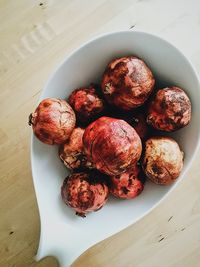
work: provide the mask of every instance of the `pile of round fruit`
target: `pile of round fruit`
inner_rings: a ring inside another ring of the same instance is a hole
[[[55,98],[44,99],[30,116],[29,121],[37,138],[44,143],[52,145],[59,145],[59,157],[71,173],[64,181],[61,190],[62,200],[75,210],[76,214],[84,217],[87,212],[99,210],[106,203],[109,193],[120,199],[132,199],[139,195],[143,190],[146,177],[156,184],[168,185],[175,181],[180,174],[183,164],[183,153],[174,139],[165,136],[164,133],[175,131],[187,125],[191,118],[191,102],[183,89],[175,86],[163,88],[156,88],[154,76],[144,61],[133,55],[112,60],[105,69],[100,86],[94,84],[74,90],[67,101]]]

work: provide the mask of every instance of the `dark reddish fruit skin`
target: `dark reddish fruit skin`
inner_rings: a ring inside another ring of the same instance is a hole
[[[183,166],[183,153],[180,148],[177,142],[173,139],[169,137],[163,137],[152,137],[148,139],[145,143],[144,154],[142,162],[143,169],[147,177],[152,181],[157,184],[164,185],[168,185],[174,182],[179,176]]]
[[[83,145],[82,138],[84,133],[84,129],[78,127],[73,130],[70,137],[64,144],[60,145],[59,150],[59,156],[62,161],[66,167],[70,169],[87,168],[92,168],[92,164],[88,161],[86,156],[84,154],[83,149]]]
[[[139,195],[143,190],[144,186],[144,185],[140,179],[139,177],[140,175],[140,171],[141,171],[137,165],[138,164],[134,164],[131,169],[119,175],[110,177],[111,180],[110,193],[117,197],[125,199],[132,199]]]
[[[63,184],[61,188],[61,195],[64,202],[75,210],[77,215],[84,217],[87,212],[94,211],[98,210],[105,205],[108,197],[108,188],[104,180],[99,176],[102,174],[97,174],[97,172],[85,173],[87,172],[81,172],[79,173],[75,173],[69,176],[65,179]]]
[[[104,103],[102,99],[98,96],[94,87],[90,86],[89,88],[80,88],[73,91],[69,97],[68,101],[74,110],[80,122],[87,122],[87,120],[90,120],[94,118],[100,114],[104,109]]]
[[[30,114],[29,119],[29,125],[32,125],[33,131],[37,138],[41,141],[47,144],[53,145],[54,144],[61,144],[65,142],[70,136],[75,126],[76,119],[75,114],[73,110],[69,104],[65,101],[60,99],[52,98],[48,98],[43,100],[42,100],[36,109],[34,113]]]
[[[148,126],[147,122],[146,121],[146,115],[144,111],[140,111],[142,112],[131,112],[124,114],[122,113],[116,116],[117,118],[125,120],[128,123],[134,128],[139,136],[142,140],[146,139],[150,132]]]
[[[134,128],[142,140],[143,140],[148,137],[149,131],[148,126],[147,124],[145,115],[140,113],[136,113],[135,115],[134,113],[132,117],[130,117],[129,123],[133,128],[134,126]]]
[[[181,88],[173,86],[175,87],[161,89],[157,92],[155,97],[149,107],[147,119],[147,123],[156,129],[164,131],[171,132],[179,129],[185,126],[190,122],[191,116],[191,103],[188,97],[184,91]]]
[[[101,86],[106,99],[110,104],[115,106],[121,109],[128,110],[138,107],[144,104],[147,99],[154,88],[155,80],[151,71],[144,62],[140,59],[136,57],[132,56],[129,56],[120,58],[114,60],[109,63],[103,75]]]
[[[92,162],[98,170],[108,175],[116,175],[126,171],[127,168],[133,163],[138,161],[141,155],[142,147],[140,138],[134,129],[128,123],[123,120],[107,117],[101,117],[92,123],[86,128],[84,133],[83,138],[84,151],[88,158],[88,160]]]

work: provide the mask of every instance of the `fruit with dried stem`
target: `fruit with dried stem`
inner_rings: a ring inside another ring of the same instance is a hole
[[[106,68],[102,79],[101,86],[105,97],[109,104],[113,105],[121,109],[126,110],[130,110],[137,107],[142,106],[148,98],[154,88],[155,80],[151,71],[144,61],[134,56],[128,56],[126,57],[118,58],[111,61]]]
[[[75,126],[76,120],[75,114],[73,110],[69,104],[64,100],[59,99],[55,98],[49,98],[42,100],[34,112],[30,114],[29,119],[29,125],[32,125],[33,131],[35,135],[38,139],[44,143],[52,145],[55,144],[61,144],[65,142],[70,136]]]
[[[92,163],[87,160],[87,158],[84,153],[83,149],[83,145],[82,138],[84,133],[84,129],[79,127],[75,128],[74,129],[70,137],[64,144],[60,145],[59,150],[59,156],[62,161],[66,167],[72,170],[75,169],[93,168]]]
[[[96,91],[95,86],[92,85],[87,88],[80,88],[73,91],[70,95],[68,99],[69,103],[75,111],[77,118],[80,122],[85,123],[94,119],[101,115],[105,107],[104,102],[99,96]]]
[[[154,99],[151,103],[148,112],[147,123],[156,129],[159,130],[170,132],[177,130],[184,127],[190,122],[191,118],[191,103],[189,98],[186,94],[181,88],[173,86],[169,88],[168,87],[163,89],[158,90]]]
[[[138,161],[141,155],[142,147],[140,138],[134,129],[128,123],[123,120],[107,117],[101,117],[92,123],[86,128],[84,133],[83,138],[84,151],[89,161],[91,161],[98,170],[108,175],[116,175],[126,171],[130,165]]]
[[[179,145],[174,139],[167,137],[152,137],[147,140],[145,144],[145,148],[143,161],[142,165],[145,173],[148,178],[152,181],[157,184],[166,185],[170,184],[176,180],[179,176],[181,172],[183,165],[183,153],[180,149]]]
[[[108,187],[106,183],[102,174],[96,171],[91,171],[89,172],[81,172],[72,174],[65,179],[62,186],[61,191],[62,198],[65,203],[66,204],[75,210],[77,215],[85,217],[87,212],[96,211],[104,206],[107,200],[108,196]]]
[[[110,193],[114,195],[116,197],[124,199],[132,199],[139,195],[143,190],[144,186],[144,182],[141,178],[142,174],[140,169],[138,165],[134,164],[129,170],[119,175],[113,176],[110,177],[111,182],[110,189]]]

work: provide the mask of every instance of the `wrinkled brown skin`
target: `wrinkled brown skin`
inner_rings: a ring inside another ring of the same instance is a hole
[[[143,190],[144,186],[144,185],[140,178],[140,174],[141,170],[140,170],[138,165],[136,164],[134,164],[129,170],[119,175],[113,176],[110,177],[111,183],[110,189],[110,193],[116,197],[124,199],[132,199],[139,195]]]
[[[64,144],[60,145],[59,150],[59,156],[62,161],[66,167],[72,170],[73,169],[77,169],[92,168],[92,164],[88,161],[86,156],[84,155],[82,138],[84,133],[84,129],[77,127],[72,132],[70,137]]]
[[[105,97],[108,103],[117,107],[124,110],[130,110],[134,108],[138,107],[144,104],[147,99],[154,88],[155,80],[151,71],[148,67],[143,60],[133,56],[129,56],[115,59],[109,63],[103,75],[101,86]]]
[[[191,104],[190,100],[184,91],[181,88],[173,86],[175,87],[161,89],[158,91],[148,110],[147,123],[156,129],[159,130],[170,132],[177,130],[185,126],[190,122],[191,118]]]
[[[51,145],[56,144],[61,144],[65,142],[70,136],[75,126],[76,119],[75,114],[73,110],[69,104],[65,101],[60,99],[52,98],[48,98],[41,101],[34,113],[30,114],[29,119],[29,125],[32,125],[33,131],[37,138],[44,143]]]
[[[146,141],[145,145],[145,149],[143,161],[142,165],[145,173],[148,178],[152,181],[157,184],[164,185],[168,185],[174,182],[179,176],[183,166],[183,153],[180,149],[178,144],[174,139],[167,137],[152,137]]]
[[[140,138],[134,129],[128,123],[123,120],[107,117],[102,117],[92,123],[86,128],[84,133],[83,138],[84,151],[88,158],[88,160],[92,162],[98,170],[108,175],[116,175],[126,171],[127,168],[132,164],[138,161],[141,155],[142,147]]]
[[[61,188],[61,195],[64,202],[75,210],[77,215],[84,217],[86,213],[93,211],[97,211],[104,206],[107,200],[108,196],[108,188],[105,182],[102,177],[99,176],[102,174],[98,174],[94,172],[90,173],[84,172],[76,173],[69,176],[65,179],[63,184]]]
[[[73,91],[69,97],[68,101],[74,110],[80,122],[86,122],[94,118],[100,114],[101,114],[104,109],[104,103],[102,99],[98,96],[94,87],[92,86],[91,86],[87,88],[80,88]]]

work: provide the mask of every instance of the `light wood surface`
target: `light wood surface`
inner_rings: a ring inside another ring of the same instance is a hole
[[[30,138],[31,130],[28,126],[27,119],[30,112],[35,108],[41,91],[48,77],[64,56],[90,38],[101,33],[121,29],[142,30],[152,32],[166,38],[180,48],[191,60],[200,73],[200,0],[170,0],[166,1],[156,0],[125,0],[121,1],[111,0],[48,0],[44,1],[24,0],[0,0],[0,153],[0,169],[1,173],[0,184],[0,266],[5,267],[42,267],[46,266],[51,267],[58,266],[56,260],[50,257],[36,263],[33,258],[38,247],[40,225],[37,205],[32,182],[30,162]],[[140,221],[116,235],[95,246],[82,255],[73,265],[73,267],[131,267],[135,266],[140,267],[196,267],[200,266],[200,171],[199,152],[184,180],[168,198],[152,212]]]

